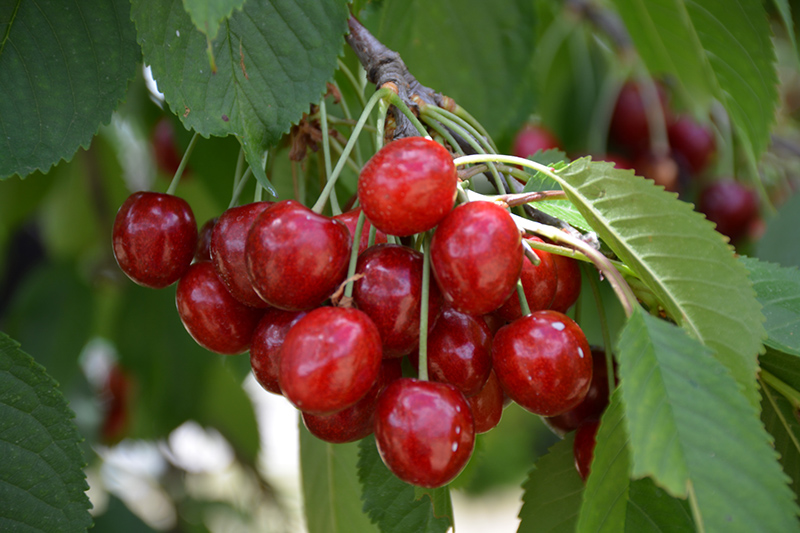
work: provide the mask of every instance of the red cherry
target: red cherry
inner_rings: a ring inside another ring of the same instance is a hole
[[[367,393],[377,380],[382,359],[381,342],[378,330],[366,314],[356,309],[321,307],[310,312],[293,326],[286,335],[281,351],[279,380],[284,396],[301,411],[317,414],[329,414],[353,405]]]
[[[173,124],[170,119],[166,117],[162,117],[156,124],[152,132],[151,143],[156,164],[160,171],[169,176],[173,176],[180,165],[182,159],[182,155],[178,150],[176,133]]]
[[[399,357],[410,352],[418,346],[419,338],[423,259],[421,254],[407,247],[391,244],[379,244],[368,249],[358,258],[356,273],[365,276],[355,282],[353,296],[357,308],[368,314],[379,330],[383,344],[384,357]],[[441,296],[435,284],[431,284],[428,306],[428,317],[430,328],[434,324],[441,308]]]
[[[176,303],[181,320],[188,333],[202,346],[211,351],[222,354],[231,355],[242,353],[248,350],[254,330],[264,311],[246,306],[233,297],[219,278],[210,262],[202,261],[194,263],[180,280],[177,286]]]
[[[191,209],[186,201],[176,196],[151,192],[137,192],[128,197],[119,209],[114,222],[112,243],[115,257],[120,267],[130,279],[140,285],[156,289],[168,286],[175,282],[186,272],[193,258],[197,244],[197,226]]]
[[[354,238],[359,216],[362,210],[360,206],[351,210],[335,216],[332,218],[339,220],[345,224]],[[363,253],[369,246],[369,235],[371,224],[367,218],[363,224],[359,246],[359,254]],[[387,237],[385,233],[376,229],[375,244],[387,243]]]
[[[250,361],[254,376],[258,382],[265,390],[277,394],[282,394],[279,382],[280,352],[286,335],[291,327],[307,314],[305,311],[286,311],[275,308],[269,308],[265,312],[254,331],[250,348]]]
[[[132,383],[131,377],[117,364],[113,364],[106,379],[102,394],[107,400],[103,422],[101,428],[102,442],[107,443],[115,443],[120,441],[127,433],[130,420],[130,407]]]
[[[450,153],[438,143],[421,137],[408,137],[396,140],[386,145],[366,163],[361,172],[358,181],[358,197],[369,220],[380,230],[388,234],[399,236],[407,236],[426,231],[436,226],[452,209],[457,187],[457,174]]]
[[[583,423],[576,431],[573,448],[576,469],[585,483],[590,473],[591,465],[594,455],[594,450],[596,443],[596,436],[600,423],[598,420],[591,420]]]
[[[657,155],[649,151],[641,153],[634,161],[633,164],[636,174],[651,180],[657,185],[663,186],[665,190],[672,192],[680,192],[680,170],[676,161],[670,155]]]
[[[683,157],[693,173],[699,175],[707,166],[715,152],[716,147],[714,135],[708,127],[700,124],[688,115],[682,115],[675,119],[668,127],[668,133],[669,141],[673,151]]]
[[[454,308],[467,314],[480,315],[493,311],[502,305],[514,290],[522,268],[523,257],[520,233],[508,212],[494,203],[481,201],[474,201],[458,206],[437,227],[431,243],[431,263],[436,280],[447,302]]]
[[[490,374],[492,361],[491,351],[492,333],[482,317],[476,317],[459,312],[451,308],[446,308],[442,312],[435,326],[428,337],[427,352],[428,368],[431,380],[452,384],[467,397],[477,394],[484,386]]]
[[[402,376],[401,359],[383,359],[378,380],[362,399],[349,407],[328,415],[315,415],[308,413],[301,413],[304,424],[309,431],[318,438],[327,442],[338,443],[352,442],[363,438],[373,433],[375,407],[379,393],[390,383]]]
[[[476,433],[485,433],[497,426],[502,416],[505,398],[503,391],[495,374],[491,372],[486,383],[479,393],[467,399],[473,414]]]
[[[727,236],[734,242],[745,236],[751,224],[758,216],[758,198],[754,191],[731,179],[724,179],[709,184],[700,194],[697,209],[705,214],[707,218],[716,224],[717,231]]]
[[[294,200],[284,200],[273,205],[258,216],[252,226],[247,238],[245,254],[249,278],[257,294],[270,305],[287,310],[299,310],[312,309],[326,300],[345,279],[349,259],[352,239],[347,228],[342,222],[317,214]]]
[[[209,219],[204,223],[199,232],[197,246],[194,257],[194,261],[211,261],[210,246],[211,238],[211,234],[215,225],[217,224],[218,217],[214,217]]]
[[[550,305],[550,309],[558,312],[565,313],[577,300],[580,294],[581,288],[581,273],[579,264],[577,260],[572,258],[556,254],[552,254],[552,258],[556,269],[557,287],[553,300]]]
[[[543,127],[530,124],[526,124],[517,134],[513,143],[512,154],[518,157],[527,158],[541,150],[556,149],[560,147],[558,139],[547,129]]]
[[[451,385],[408,378],[402,378],[391,383],[379,396],[375,416],[375,433],[377,446],[383,462],[401,480],[418,486],[432,488],[443,486],[457,476],[469,460],[474,447],[474,422],[469,405],[461,393]]]
[[[639,152],[648,148],[650,143],[650,134],[647,115],[639,84],[635,82],[628,81],[622,87],[618,96],[612,116],[609,133],[612,140],[634,152]],[[666,121],[667,98],[663,88],[657,84],[657,89],[661,111],[664,115]]]
[[[500,329],[493,339],[493,368],[505,393],[524,408],[541,416],[555,416],[573,408],[584,399],[590,386],[592,374],[592,358],[590,349],[585,337],[579,326],[567,316],[553,310],[535,312],[519,319]]]
[[[231,293],[236,299],[248,306],[265,308],[269,305],[258,296],[251,283],[248,275],[245,257],[245,247],[249,231],[257,217],[274,203],[271,202],[256,202],[228,209],[220,216],[211,236],[210,251],[212,262],[218,275]]]
[[[526,298],[530,311],[549,309],[556,294],[557,284],[556,268],[552,254],[539,250],[535,251],[540,260],[540,265],[535,265],[525,257],[522,262],[522,270],[520,276]],[[508,321],[514,320],[522,316],[518,293],[515,289],[511,295],[496,312],[499,316]],[[528,241],[543,242],[539,237],[525,237]]]
[[[603,156],[599,156],[593,159],[600,161],[604,161],[613,163],[617,169],[634,169],[633,163],[626,157],[620,154],[614,153],[608,153]]]

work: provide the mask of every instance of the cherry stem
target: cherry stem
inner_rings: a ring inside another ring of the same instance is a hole
[[[362,106],[362,107],[366,107],[367,102],[365,97],[363,93],[363,85],[359,84],[355,77],[353,73],[345,63],[341,59],[337,59],[338,66],[339,68],[351,84],[355,90],[355,92]]]
[[[522,316],[526,316],[532,313],[531,312],[524,290],[521,279],[517,279],[516,290],[519,299],[519,303],[522,315]]]
[[[456,104],[453,112],[455,116],[459,117],[469,124],[479,132],[481,136],[485,138],[491,142],[493,147],[495,146],[490,136],[481,123],[474,118],[467,110],[460,106],[461,105]],[[495,151],[497,151],[495,147]]]
[[[588,279],[597,310],[599,324],[603,340],[607,371],[609,397],[615,387],[615,383],[613,367],[613,357],[611,348],[612,344],[607,318],[601,297],[599,283],[594,274],[588,267],[588,265],[582,264],[581,269]]]
[[[382,88],[375,92],[366,105],[340,157],[318,199],[312,208],[315,213],[320,214],[323,210],[348,157],[356,144],[358,137],[372,110],[376,103],[382,99],[394,94],[389,88]]]
[[[249,166],[237,183],[230,202],[228,208],[229,209],[237,205],[240,196],[252,172],[251,166],[250,168]]]
[[[396,92],[392,91],[388,95],[388,100],[390,104],[395,106],[399,110],[409,119],[413,126],[417,129],[421,136],[426,137],[429,135],[425,127]]]
[[[336,151],[340,158],[343,151],[343,147],[334,137],[329,137],[331,145]],[[348,157],[346,159],[346,163],[357,175],[360,171],[360,167],[352,158]]]
[[[354,277],[359,253],[359,246],[364,224],[366,220],[366,216],[362,208],[362,210],[359,215],[353,237],[353,243],[351,249],[351,254],[346,278],[351,280],[346,284],[344,292],[345,298],[351,298],[352,296],[354,280],[350,279]]]
[[[454,113],[444,108],[427,104],[422,107],[423,112],[428,111],[433,111],[434,116],[445,118],[460,126],[465,130],[474,138],[479,141],[487,152],[492,152],[496,153],[498,151],[492,140],[484,131],[480,131],[466,120]]]
[[[461,147],[449,131],[437,120],[427,115],[422,115],[422,120],[442,137],[460,155],[465,155]],[[483,165],[487,169],[488,171],[488,165]]]
[[[777,391],[789,401],[795,410],[800,409],[800,393],[795,389],[778,378],[763,368],[760,371],[760,377],[764,382]]]
[[[534,266],[539,266],[541,262],[540,258],[531,247],[527,239],[523,238],[521,241],[523,249],[523,253]]]
[[[326,182],[327,183],[331,178],[332,169],[330,149],[330,138],[328,129],[327,112],[327,108],[324,96],[319,104],[320,116],[320,125],[322,136],[322,142]],[[331,211],[334,216],[342,213],[336,197],[335,190],[331,190],[330,194],[331,206]]]
[[[653,152],[658,156],[666,156],[669,152],[669,144],[663,108],[656,84],[652,78],[643,70],[637,77],[640,89],[640,93],[644,106],[645,114],[647,119],[650,138],[650,142]]]
[[[532,175],[516,167],[498,164],[494,167],[499,171],[505,174],[509,174],[523,183],[527,183]],[[489,170],[489,166],[486,164],[479,164],[459,172],[459,178],[463,181],[468,181],[477,175],[483,174]],[[457,149],[460,155],[464,155],[460,149]]]
[[[375,226],[371,225],[370,227],[368,239],[368,247],[370,247],[374,245],[376,240],[377,230]]]
[[[388,103],[384,98],[379,102],[378,115],[376,126],[375,147],[377,152],[383,147],[384,143],[386,119],[389,107]]]
[[[428,381],[427,348],[428,326],[428,305],[430,289],[430,237],[426,234],[423,241],[423,264],[421,294],[420,307],[420,327],[418,356],[418,378],[424,381]]]
[[[339,101],[339,103],[346,118],[345,120],[338,119],[334,122],[332,117],[328,116],[328,121],[332,123],[338,123],[345,124],[352,126],[357,122],[353,120],[352,115],[345,99],[342,95]],[[355,149],[355,156],[358,168],[359,167],[363,166],[363,157],[360,144],[356,144]],[[340,95],[341,95],[341,90],[336,82],[331,82]],[[356,91],[360,94],[361,94],[361,91]]]
[[[196,131],[186,149],[176,172],[165,194],[174,195],[180,181],[182,175],[188,163],[188,161],[200,135]]]

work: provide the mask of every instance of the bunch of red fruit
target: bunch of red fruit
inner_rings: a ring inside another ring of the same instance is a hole
[[[564,314],[580,293],[580,273],[575,260],[538,251],[538,266],[524,257],[521,233],[508,211],[495,203],[476,201],[454,206],[458,179],[450,152],[433,141],[414,136],[389,143],[363,167],[358,182],[359,209],[331,218],[317,213],[295,201],[259,202],[229,209],[198,232],[189,204],[173,195],[136,192],[120,207],[113,230],[113,248],[120,267],[132,280],[147,287],[163,288],[177,281],[176,302],[183,325],[199,344],[222,355],[249,351],[254,376],[267,391],[283,395],[300,410],[306,427],[318,437],[331,442],[351,442],[374,432],[383,462],[401,479],[419,486],[436,487],[450,482],[471,457],[476,433],[488,431],[499,422],[506,397],[542,417],[563,417],[582,403],[593,386],[593,355],[579,326]],[[346,280],[356,224],[362,208],[365,216],[354,279]],[[402,377],[400,361],[406,354],[419,361],[424,352],[427,362],[420,377]],[[417,248],[386,242],[386,234],[400,238],[417,236]],[[520,279],[531,313],[523,317],[516,287]],[[352,299],[330,298],[345,283],[353,283]],[[375,226],[375,244],[368,246],[369,225]],[[428,337],[421,353],[420,332]],[[433,277],[426,277],[428,257]]]

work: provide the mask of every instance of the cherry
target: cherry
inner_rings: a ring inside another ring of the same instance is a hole
[[[613,163],[617,169],[634,169],[633,163],[625,156],[617,153],[607,153],[606,155],[597,157],[596,160],[600,161],[604,161]]]
[[[485,433],[497,426],[502,416],[504,405],[505,396],[494,372],[490,372],[489,378],[484,386],[479,393],[466,399],[468,400],[474,419],[476,433]]]
[[[294,200],[284,200],[273,205],[261,213],[254,222],[247,237],[245,255],[249,278],[257,294],[270,305],[287,310],[302,310],[311,309],[321,304],[333,293],[346,276],[352,240],[348,229],[342,222],[317,214]]]
[[[558,282],[555,263],[551,253],[539,250],[534,250],[540,261],[540,265],[535,265],[525,257],[522,262],[522,270],[520,276],[526,298],[530,311],[549,309],[555,296]],[[518,294],[516,289],[507,300],[497,309],[496,313],[505,320],[511,321],[521,317],[522,313]],[[528,241],[543,242],[539,237],[525,237]]]
[[[170,176],[174,175],[180,165],[182,159],[182,155],[178,150],[175,130],[172,122],[166,117],[161,117],[154,127],[151,138],[151,144],[153,151],[154,159],[159,170],[165,174]]]
[[[535,154],[541,150],[556,149],[560,147],[560,143],[551,131],[544,127],[531,124],[526,124],[516,135],[513,143],[512,154],[518,157],[527,158]]]
[[[716,147],[714,135],[709,128],[696,122],[691,116],[681,115],[669,124],[668,129],[669,142],[674,152],[684,158],[692,173],[697,174],[701,173],[707,166],[715,152]]]
[[[275,308],[268,308],[259,322],[253,333],[250,349],[250,361],[254,376],[259,384],[267,391],[277,394],[282,394],[279,382],[280,352],[286,335],[291,327],[307,314],[305,311],[286,311]]]
[[[221,354],[232,355],[245,352],[249,348],[253,332],[263,313],[262,310],[249,307],[236,300],[229,292],[217,275],[211,263],[206,261],[193,263],[177,284],[176,303],[179,315],[184,326],[197,343],[209,350]]]
[[[194,257],[194,261],[211,261],[210,246],[211,238],[211,234],[215,225],[217,224],[218,217],[213,217],[206,221],[201,228],[198,235],[197,246]]]
[[[576,469],[585,483],[590,473],[591,465],[594,455],[594,450],[596,443],[596,435],[600,424],[599,420],[590,420],[585,422],[577,429],[573,444],[573,450]]]
[[[663,186],[665,190],[672,192],[680,192],[680,169],[676,161],[669,155],[658,155],[649,151],[645,151],[634,160],[633,164],[636,174],[651,180],[657,185]]]
[[[639,84],[635,82],[629,81],[622,86],[614,108],[610,125],[609,135],[614,141],[634,152],[639,152],[648,148],[650,141],[650,134],[647,114],[644,101],[642,97]],[[661,111],[665,116],[665,122],[667,108],[666,95],[661,86],[657,84],[657,89]]]
[[[593,371],[590,386],[585,398],[575,407],[559,415],[544,419],[548,426],[560,435],[567,433],[576,429],[586,420],[599,419],[609,402],[608,377],[605,354],[602,349],[592,349]]]
[[[255,219],[273,203],[269,202],[256,202],[227,209],[219,218],[214,228],[211,236],[210,251],[212,262],[218,275],[231,293],[235,298],[246,305],[253,307],[267,307],[268,305],[254,290],[248,275],[245,257],[245,247],[249,231]]]
[[[130,421],[130,406],[132,391],[132,377],[117,364],[112,364],[101,394],[107,399],[101,430],[102,442],[107,443],[117,443],[126,435]]]
[[[402,377],[401,359],[384,359],[382,363],[379,378],[367,394],[352,406],[328,415],[315,415],[308,413],[302,413],[302,417],[305,427],[316,437],[327,442],[336,443],[352,442],[363,438],[373,433],[375,406],[380,392],[393,381]]]
[[[356,309],[321,307],[310,312],[289,329],[280,352],[279,382],[284,395],[299,410],[314,414],[329,414],[353,405],[366,394],[378,378],[382,357],[380,334],[376,327],[366,314]]]
[[[375,433],[378,450],[384,463],[401,480],[418,486],[432,488],[443,486],[457,476],[467,463],[473,451],[475,434],[473,417],[467,401],[459,391],[451,385],[408,378],[401,378],[391,383],[379,396],[375,416]]]
[[[543,416],[555,416],[573,408],[585,398],[591,382],[592,372],[592,355],[585,337],[579,326],[567,316],[555,311],[548,310],[535,312],[519,319],[500,329],[492,340],[493,368],[504,391],[511,399],[533,413]]]
[[[550,305],[550,309],[558,312],[565,313],[577,300],[580,294],[582,281],[580,268],[578,260],[568,257],[556,254],[551,254],[556,268],[557,285],[553,300]]]
[[[423,259],[421,254],[407,247],[391,244],[379,244],[368,249],[358,258],[356,273],[365,276],[354,283],[353,297],[358,309],[368,314],[379,330],[383,344],[384,357],[399,357],[408,353],[418,346],[419,338]],[[441,295],[435,284],[431,284],[428,303],[428,313],[429,327],[433,326],[441,308]]]
[[[136,192],[129,196],[120,208],[114,221],[112,243],[115,258],[123,272],[133,281],[140,285],[156,289],[166,287],[177,281],[187,270],[193,258],[197,244],[197,226],[191,209],[186,201],[176,196],[152,192]]]
[[[489,376],[492,362],[491,349],[492,333],[482,317],[468,315],[451,308],[445,308],[428,338],[427,349],[427,362],[431,380],[452,384],[463,393],[465,397],[470,397],[480,392]]]
[[[335,216],[332,218],[339,220],[345,224],[354,238],[359,216],[362,211],[361,206],[351,210]],[[369,219],[366,219],[363,225],[359,245],[359,254],[363,253],[369,246],[369,234],[371,226]],[[387,237],[385,233],[376,229],[375,244],[387,243]]]
[[[486,314],[500,307],[514,290],[522,268],[523,257],[520,233],[508,212],[496,204],[483,201],[475,201],[463,204],[454,209],[437,227],[431,243],[431,263],[436,280],[447,302],[454,308],[464,313],[476,315]]]
[[[452,209],[457,189],[457,173],[450,154],[440,143],[420,137],[406,137],[388,143],[364,165],[358,180],[358,197],[369,220],[380,230],[388,234],[399,236],[407,236],[426,231],[436,226]]]
[[[754,191],[731,179],[723,179],[712,183],[702,190],[699,197],[697,209],[706,215],[708,219],[715,223],[717,231],[727,236],[734,242],[745,236],[750,226],[758,216],[758,199]]]

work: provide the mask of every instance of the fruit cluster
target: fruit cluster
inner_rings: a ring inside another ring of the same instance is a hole
[[[229,209],[198,231],[189,205],[176,196],[146,192],[134,193],[120,208],[113,228],[113,249],[120,268],[137,284],[160,289],[177,281],[176,306],[185,328],[201,346],[223,355],[249,352],[253,374],[265,390],[284,396],[298,409],[309,432],[329,442],[350,442],[374,433],[381,456],[392,472],[409,483],[430,488],[446,484],[460,472],[471,456],[476,433],[486,432],[498,423],[509,399],[565,430],[600,411],[582,405],[608,393],[595,391],[605,379],[579,326],[564,314],[580,295],[580,271],[575,260],[538,250],[536,266],[524,256],[521,232],[506,208],[489,201],[466,202],[454,207],[458,180],[451,153],[440,144],[418,136],[391,141],[365,164],[358,181],[359,208],[332,218],[319,214],[295,201],[257,202]],[[416,365],[420,374],[403,376],[401,361],[407,355]],[[335,293],[352,283],[352,296],[341,298]],[[416,238],[416,247],[401,245],[401,238]],[[353,253],[354,240],[360,231],[357,252]]]

